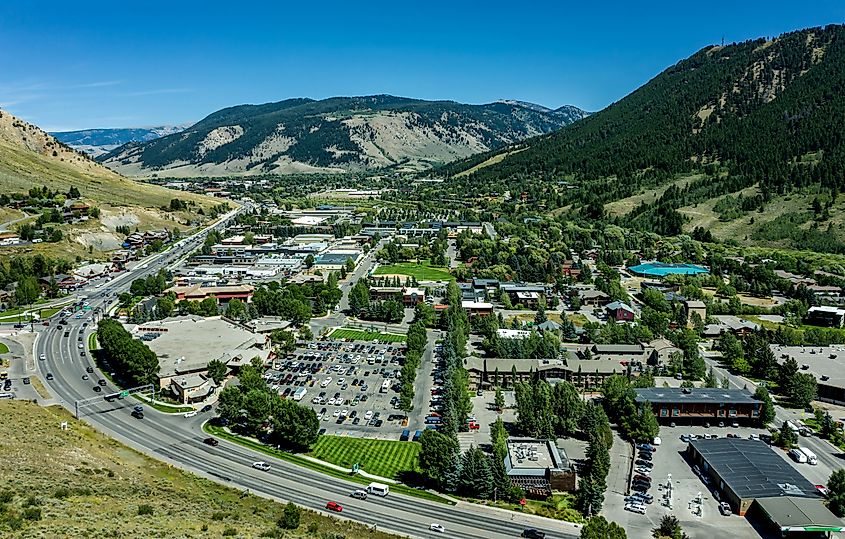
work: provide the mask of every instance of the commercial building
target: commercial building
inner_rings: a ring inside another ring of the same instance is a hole
[[[657,388],[635,388],[637,402],[641,404],[646,402],[650,403],[659,422],[666,423],[674,422],[679,423],[705,423],[715,424],[722,422],[729,424],[735,422],[747,424],[759,423],[761,407],[762,403],[754,398],[750,392],[744,389],[692,388],[672,388],[661,387]]]
[[[693,440],[688,444],[687,453],[689,460],[701,470],[702,475],[708,479],[719,493],[722,500],[727,502],[737,514],[744,515],[748,512],[754,501],[775,498],[808,498],[823,508],[818,491],[798,470],[765,443],[761,441],[741,438],[720,438],[711,440],[699,439]]]
[[[188,375],[175,376],[170,379],[170,390],[177,399],[184,404],[191,404],[203,401],[214,392],[216,386],[211,378],[199,373],[186,374]]]
[[[684,304],[688,328],[693,326],[694,315],[697,315],[702,323],[707,319],[707,311],[705,303],[699,300],[687,300]]]
[[[421,288],[411,287],[370,287],[369,291],[370,299],[375,300],[401,299],[405,307],[412,307],[425,301],[425,290]]]
[[[783,537],[793,537],[800,536],[817,537],[826,536],[830,533],[838,533],[844,530],[842,521],[838,518],[817,499],[787,496],[785,497],[756,499],[752,505],[750,515],[760,516],[766,523]]]
[[[467,311],[467,312],[470,317],[477,316],[488,316],[493,314],[493,304],[486,302],[466,301],[462,301],[462,308]]]
[[[148,347],[158,356],[160,364],[159,377],[160,386],[164,389],[172,387],[172,380],[177,377],[195,374],[206,374],[209,361],[216,359],[221,361],[234,370],[247,363],[254,357],[258,357],[265,362],[274,358],[267,335],[254,333],[245,327],[221,317],[184,316],[134,325],[127,325],[127,329],[133,336],[144,340]],[[197,379],[188,379],[192,388]]]
[[[201,301],[208,298],[215,298],[218,304],[227,303],[233,299],[238,299],[245,302],[250,302],[252,298],[254,290],[253,286],[244,284],[223,286],[204,286],[200,284],[181,286],[177,285],[167,290],[167,292],[173,292],[176,296],[177,302],[182,301]]]
[[[818,400],[839,405],[845,405],[845,345],[822,346],[789,346],[771,345],[772,351],[779,364],[791,357],[798,363],[800,371],[815,376],[818,384]]]
[[[337,250],[335,251],[328,251],[322,254],[318,255],[315,259],[313,267],[315,269],[323,270],[338,271],[347,264],[350,259],[355,264],[357,264],[362,254],[359,250]]]
[[[527,496],[534,498],[546,498],[555,491],[570,492],[576,490],[576,474],[565,455],[556,446],[554,441],[529,438],[509,438],[507,442],[508,453],[505,459],[505,471],[512,483],[525,491]]]
[[[845,323],[845,309],[828,306],[815,306],[809,308],[806,319],[806,323],[811,325],[827,327],[842,328]]]
[[[531,331],[524,330],[506,329],[497,329],[496,332],[497,336],[502,339],[523,339],[527,338],[531,336]]]
[[[696,275],[709,273],[709,270],[705,267],[692,264],[674,263],[649,262],[629,267],[628,270],[639,276],[654,278],[663,278],[669,275]]]

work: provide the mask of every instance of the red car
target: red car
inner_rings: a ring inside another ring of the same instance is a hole
[[[331,510],[336,512],[340,512],[344,509],[343,508],[339,503],[333,501],[329,501],[326,506],[326,509]]]

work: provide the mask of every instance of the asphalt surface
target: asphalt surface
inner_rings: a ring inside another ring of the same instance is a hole
[[[337,516],[350,519],[403,535],[418,537],[436,536],[493,539],[519,536],[526,526],[544,530],[549,538],[579,536],[570,524],[484,508],[465,503],[452,506],[394,493],[384,498],[370,496],[368,500],[357,500],[348,495],[361,485],[339,479],[260,454],[223,440],[215,448],[202,443],[206,436],[200,427],[212,414],[199,414],[191,419],[179,414],[162,414],[145,405],[145,418],[139,420],[130,415],[132,407],[139,402],[131,398],[110,403],[103,401],[81,411],[80,417],[105,433],[142,452],[218,482],[278,500],[291,501],[308,508],[322,511],[329,500],[343,504],[343,512]],[[95,330],[95,324],[82,325],[89,315],[81,319],[70,317],[64,329],[36,327],[40,334],[33,351],[36,358],[43,352],[47,360],[37,362],[39,372],[53,372],[54,379],[46,383],[64,407],[74,411],[74,401],[115,392],[119,389],[109,384],[96,394],[92,388],[102,376],[90,356],[80,357],[78,346],[80,334],[86,350],[88,335]],[[157,256],[138,264],[136,269],[112,280],[106,287],[113,296],[106,298],[102,289],[90,293],[87,299],[94,313],[99,306],[103,313],[119,293],[129,287],[133,279],[153,273],[183,256],[202,242],[202,233]],[[260,460],[269,462],[273,468],[266,472],[253,469],[250,464]],[[447,529],[444,534],[431,532],[427,529],[432,522],[442,524]],[[89,380],[81,379],[88,365],[95,369]],[[68,338],[63,336],[64,331],[70,331]]]

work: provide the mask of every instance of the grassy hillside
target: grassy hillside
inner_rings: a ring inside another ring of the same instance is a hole
[[[589,218],[615,217],[620,224],[665,235],[679,234],[686,226],[686,212],[677,211],[755,186],[759,189],[757,199],[744,201],[746,209],[758,210],[773,198],[823,190],[831,197],[845,189],[845,139],[841,136],[845,120],[845,25],[833,25],[787,33],[772,40],[758,39],[726,46],[708,46],[666,70],[629,95],[601,111],[549,135],[533,138],[518,145],[525,150],[505,156],[500,162],[477,168],[478,158],[445,166],[440,172],[451,178],[445,187],[459,193],[525,192],[534,206],[552,210],[567,207]]]
[[[258,537],[267,532],[274,532],[283,508],[279,504],[221,486],[146,457],[98,433],[84,423],[73,420],[67,412],[56,407],[45,409],[25,402],[1,401],[0,406],[0,452],[4,459],[0,481],[0,536],[10,538],[108,537],[202,538],[227,536]],[[299,529],[265,536],[293,538],[317,537],[385,539],[392,536],[356,524],[304,512]],[[69,420],[70,430],[60,431],[59,424]]]
[[[52,136],[4,111],[0,111],[0,190],[6,193],[26,191],[34,185],[43,185],[65,192],[71,187],[77,187],[84,198],[99,203],[157,208],[168,204],[172,198],[180,198],[186,201],[192,200],[207,207],[213,205],[213,199],[189,193],[176,192],[162,187],[139,183],[121,176],[87,157],[57,142]]]

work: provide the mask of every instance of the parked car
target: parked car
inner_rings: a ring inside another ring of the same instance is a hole
[[[729,516],[732,514],[732,510],[730,506],[727,502],[720,502],[719,506],[719,510],[721,514],[725,516]]]

